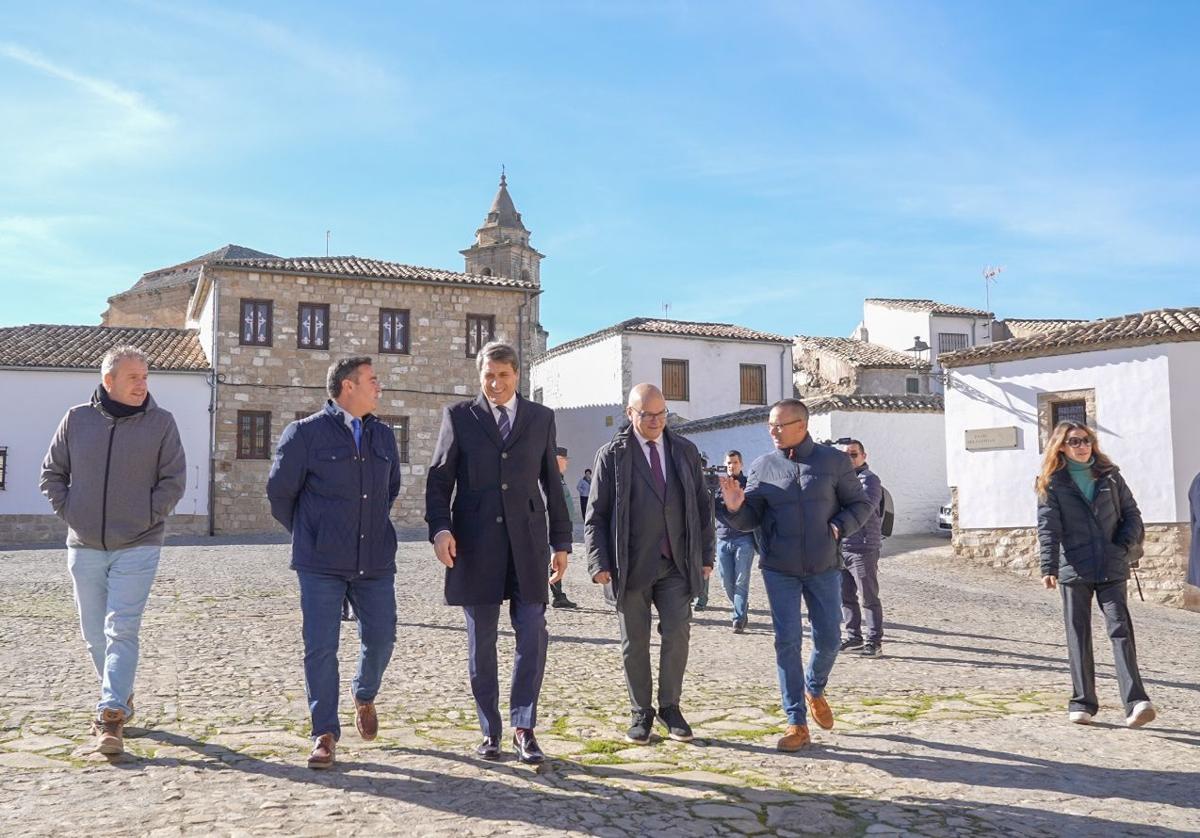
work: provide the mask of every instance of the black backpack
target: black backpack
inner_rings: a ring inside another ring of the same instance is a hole
[[[882,494],[878,510],[881,521],[881,536],[888,537],[892,535],[895,517],[893,500],[888,490],[881,485]]]

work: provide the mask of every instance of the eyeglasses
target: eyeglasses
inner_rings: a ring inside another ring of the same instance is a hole
[[[808,421],[804,417],[799,419],[781,423],[768,423],[769,430],[780,430],[789,425]]]
[[[631,408],[636,416],[643,421],[666,421],[670,415],[670,411],[666,410],[654,413],[646,412]]]
[[[847,455],[852,459],[856,459],[864,457],[866,455],[862,452],[856,451],[846,451]]]
[[[1089,447],[1092,445],[1092,441],[1088,438],[1084,437],[1070,437],[1065,440],[1065,444],[1069,447],[1076,448],[1085,446]]]

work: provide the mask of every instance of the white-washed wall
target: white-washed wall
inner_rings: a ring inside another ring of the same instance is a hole
[[[70,407],[87,402],[100,382],[99,371],[0,370],[0,390],[11,396],[0,403],[0,445],[8,448],[6,488],[0,492],[0,515],[39,515],[52,513],[49,504],[38,489],[42,461],[60,421]],[[209,388],[203,373],[172,373],[152,370],[149,378],[150,391],[157,404],[174,415],[183,444],[187,463],[187,490],[174,512],[178,515],[207,515],[209,474]]]
[[[1187,486],[1177,484],[1173,454],[1195,464],[1200,439],[1194,431],[1196,414],[1176,413],[1172,399],[1179,398],[1193,411],[1200,409],[1195,403],[1195,374],[1198,344],[1163,344],[1020,360],[952,369],[956,385],[946,390],[946,449],[948,482],[958,489],[958,522],[963,529],[1033,527],[1036,523],[1036,504],[1033,485],[1041,460],[1037,420],[1037,393],[1095,388],[1097,436],[1104,451],[1120,466],[1148,523],[1180,521],[1180,493],[1186,495]],[[1020,448],[1012,450],[966,452],[964,434],[967,429],[1017,426]],[[1173,391],[1170,366],[1179,363],[1181,385]],[[1173,435],[1172,416],[1180,419]]]
[[[613,335],[600,341],[534,363],[531,367],[531,390],[542,390],[542,403],[556,409],[611,404],[624,404],[627,394],[623,392],[622,375],[622,335]]]

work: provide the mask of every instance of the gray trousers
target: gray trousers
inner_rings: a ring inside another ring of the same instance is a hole
[[[1139,674],[1132,620],[1127,604],[1127,580],[1095,584],[1079,581],[1059,585],[1062,596],[1073,692],[1068,709],[1096,714],[1099,706],[1095,688],[1095,673],[1092,638],[1092,599],[1094,595],[1103,615],[1113,651],[1119,690],[1127,715],[1138,702],[1149,700]]]
[[[883,612],[879,597],[878,566],[880,551],[876,549],[851,550],[842,548],[846,566],[842,573],[842,614],[847,639],[862,639],[865,631],[865,639],[870,642],[881,643],[883,639]],[[861,590],[862,610],[859,605],[858,595]],[[862,617],[865,609],[865,625]]]
[[[621,638],[624,673],[633,710],[654,710],[650,652],[651,604],[657,610],[661,640],[658,686],[659,707],[679,705],[689,650],[691,607],[688,582],[681,574],[672,560],[661,556],[657,577],[651,585],[637,590],[625,590],[617,605]]]

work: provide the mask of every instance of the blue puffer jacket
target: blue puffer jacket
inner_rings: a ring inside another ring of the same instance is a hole
[[[720,511],[724,519],[735,528],[747,531],[758,528],[757,541],[761,551],[760,567],[800,577],[815,575],[839,568],[842,564],[829,524],[836,525],[842,537],[854,532],[866,522],[875,509],[868,501],[847,455],[829,446],[817,445],[810,435],[801,444],[787,451],[777,450],[757,458],[750,468],[744,503],[736,512]]]
[[[370,414],[363,418],[360,453],[355,450],[353,434],[341,418],[339,409],[330,402],[324,410],[288,425],[280,437],[266,488],[273,516],[292,534],[292,568],[350,578],[371,578],[394,574],[397,537],[388,514],[402,486],[397,448],[393,430]]]

